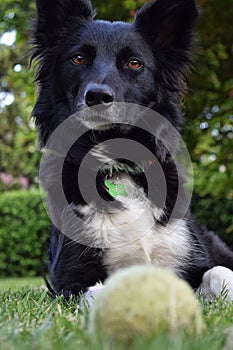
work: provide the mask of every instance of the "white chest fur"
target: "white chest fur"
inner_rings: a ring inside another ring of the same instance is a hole
[[[115,213],[102,213],[87,206],[77,208],[84,215],[85,221],[85,240],[90,242],[92,246],[104,249],[104,264],[110,274],[119,268],[135,264],[156,264],[169,267],[174,270],[177,274],[182,274],[182,267],[187,266],[191,249],[189,231],[184,220],[174,220],[164,226],[161,225],[157,222],[162,214],[163,210],[155,207],[147,198],[143,190],[139,188],[126,174],[119,179],[114,180],[123,183],[128,196],[126,197],[119,195],[114,199],[120,203],[120,209]]]

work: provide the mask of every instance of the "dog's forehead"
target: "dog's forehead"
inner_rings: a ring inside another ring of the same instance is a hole
[[[140,35],[133,30],[133,25],[129,23],[119,22],[111,22],[107,21],[95,20],[96,21],[91,21],[87,23],[79,38],[80,44],[85,43],[85,45],[95,46],[100,48],[102,45],[109,47],[117,46],[117,48],[124,46],[131,41],[136,41],[140,39]]]

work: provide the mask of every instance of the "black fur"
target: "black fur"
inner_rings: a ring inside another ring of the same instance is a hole
[[[83,108],[89,103],[101,103],[101,95],[95,96],[96,101],[91,94],[87,100],[88,92],[96,89],[115,102],[130,102],[149,107],[164,116],[179,130],[184,119],[179,108],[179,97],[185,90],[186,75],[191,64],[191,50],[193,39],[193,28],[198,12],[194,0],[151,0],[138,11],[133,24],[93,20],[94,14],[90,0],[36,0],[38,15],[35,27],[33,59],[39,59],[36,81],[39,87],[39,95],[33,113],[40,132],[40,142],[43,147],[51,134],[59,124],[72,114]],[[90,248],[72,241],[52,226],[50,249],[50,276],[55,294],[63,293],[67,299],[71,293],[75,295],[107,277],[107,271],[103,263],[104,250]],[[105,132],[96,132],[95,141],[87,134],[77,141],[68,154],[63,168],[63,184],[66,195],[70,203],[85,204],[75,180],[77,176],[80,162],[97,141],[122,136],[131,138],[145,144],[157,157],[165,173],[168,189],[168,195],[166,199],[166,211],[161,219],[160,225],[165,225],[173,208],[177,193],[177,178],[176,169],[166,149],[154,140],[153,135],[147,135],[138,129],[123,129],[116,127]],[[217,264],[233,269],[233,254],[215,235],[205,230],[187,213],[186,219],[196,248],[183,276],[194,288],[198,287],[204,272]],[[108,194],[102,185],[106,173],[98,173],[97,182],[98,190],[102,197],[110,201]],[[125,65],[131,57],[140,59],[143,65],[141,69],[133,70]],[[131,178],[146,191],[145,175],[134,173]],[[73,55],[82,52],[85,56],[85,63],[79,66],[72,62]],[[174,143],[174,150],[179,146]],[[56,188],[55,182],[52,189]]]

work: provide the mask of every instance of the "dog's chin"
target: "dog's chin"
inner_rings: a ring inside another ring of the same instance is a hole
[[[90,130],[94,130],[103,131],[108,130],[113,128],[113,121],[111,118],[111,114],[106,110],[100,106],[96,106],[95,108],[81,110],[81,117],[80,121],[82,125],[86,128]]]
[[[129,124],[121,123],[110,122],[109,120],[105,120],[101,119],[101,121],[94,120],[90,120],[86,119],[88,120],[82,120],[81,122],[84,127],[90,130],[96,131],[98,132],[102,132],[106,131],[113,130],[117,131],[123,134],[127,134],[128,132],[132,130],[133,126]]]
[[[77,118],[86,129],[97,131],[107,131],[113,129],[117,130],[122,133],[125,134],[130,131],[133,127],[127,117],[125,109],[121,106],[115,104],[107,108],[105,106],[99,105],[89,108],[84,108],[83,105],[78,108],[77,114]]]
[[[105,131],[109,130],[113,128],[113,124],[108,121],[104,122],[103,120],[101,123],[99,123],[93,120],[83,120],[82,123],[84,127],[90,130],[97,131]]]

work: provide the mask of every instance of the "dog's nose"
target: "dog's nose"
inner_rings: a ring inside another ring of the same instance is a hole
[[[89,86],[89,87],[86,92],[85,97],[85,102],[88,107],[92,107],[92,106],[101,104],[107,106],[105,107],[109,107],[114,101],[114,94],[110,87],[109,87],[106,85],[100,85],[97,84]]]

